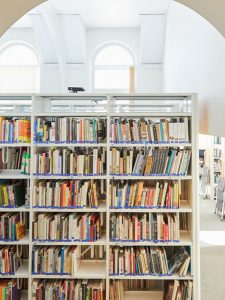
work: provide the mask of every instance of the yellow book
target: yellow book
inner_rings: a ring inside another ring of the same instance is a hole
[[[3,188],[3,193],[4,201],[4,205],[7,205],[5,206],[9,205],[9,200],[7,192],[7,187],[5,186],[1,187]]]

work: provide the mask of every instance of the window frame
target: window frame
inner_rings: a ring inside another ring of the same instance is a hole
[[[102,88],[95,88],[95,71],[98,70],[130,70],[130,67],[134,67],[136,65],[136,61],[135,56],[132,50],[126,45],[122,43],[115,41],[116,42],[112,41],[111,42],[105,43],[99,47],[97,49],[94,53],[92,60],[91,80],[91,88],[92,92],[97,93],[128,93],[129,91],[129,86],[127,91],[127,89],[120,89],[116,88],[112,89]],[[124,49],[128,52],[131,57],[133,61],[133,65],[128,66],[126,65],[95,65],[95,61],[100,52],[106,48],[112,46],[118,46]]]
[[[19,70],[21,67],[21,69],[26,68],[33,68],[36,73],[37,79],[33,88],[34,88],[33,92],[37,92],[40,91],[40,84],[41,80],[40,75],[40,57],[36,49],[30,44],[22,40],[12,40],[0,46],[0,56],[9,48],[20,45],[21,46],[26,47],[31,51],[32,51],[36,59],[36,60],[35,64],[20,64],[16,65],[12,64],[4,64],[6,65],[0,64],[1,67],[10,68],[15,68]],[[14,93],[16,92],[11,92]]]

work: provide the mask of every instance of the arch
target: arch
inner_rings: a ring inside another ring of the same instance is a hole
[[[95,51],[92,57],[92,76],[91,80],[92,84],[92,90],[97,91],[107,92],[111,91],[124,92],[129,92],[130,76],[130,67],[136,65],[135,61],[135,57],[132,50],[126,45],[117,41],[110,41],[99,46]]]
[[[32,63],[31,65],[39,65],[40,63],[40,58],[38,53],[34,47],[30,44],[24,41],[18,40],[11,40],[11,41],[4,44],[0,47],[0,66],[1,64],[1,55],[8,51],[9,49],[14,47],[15,46],[23,47],[29,51],[33,54],[34,58],[36,61],[36,63]],[[22,65],[22,61],[18,61],[20,62],[15,65]],[[9,64],[12,65],[12,64],[13,63]]]
[[[25,42],[15,40],[3,45],[0,49],[0,93],[31,93],[38,92],[40,87],[40,70],[39,57],[36,52],[34,48],[29,44]]]
[[[132,58],[134,63],[133,65],[135,66],[137,64],[137,60],[136,56],[134,52],[126,43],[117,40],[113,40],[111,41],[105,42],[98,46],[93,53],[91,59],[92,65],[93,63],[100,52],[106,48],[113,45],[114,46],[118,46],[124,48],[130,54]]]

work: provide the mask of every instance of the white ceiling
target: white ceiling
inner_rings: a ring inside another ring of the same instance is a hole
[[[136,28],[140,26],[140,14],[165,14],[168,8],[170,0],[62,0],[50,0],[40,6],[43,9],[45,9],[45,5],[51,5],[55,12],[59,14],[79,14],[85,25],[89,28]],[[11,27],[16,28],[27,28],[32,27],[32,22],[28,15],[26,15],[17,22]],[[31,13],[35,13],[34,9]]]
[[[32,21],[29,15],[27,14],[25,15],[21,18],[14,24],[13,24],[11,28],[29,28],[33,27]]]
[[[58,13],[67,14],[80,14],[84,22],[87,27],[102,28],[100,27],[109,28],[118,28],[122,27],[129,28],[139,27],[140,23],[139,14],[166,14],[170,0],[62,0],[49,0],[49,1]]]

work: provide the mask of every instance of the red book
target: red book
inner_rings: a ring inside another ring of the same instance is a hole
[[[9,273],[10,269],[9,268],[9,259],[8,248],[4,250],[5,264],[5,273]]]
[[[92,224],[90,227],[90,241],[93,242],[94,240],[94,227]]]
[[[141,240],[141,223],[139,220],[137,223],[137,239],[138,241]]]

